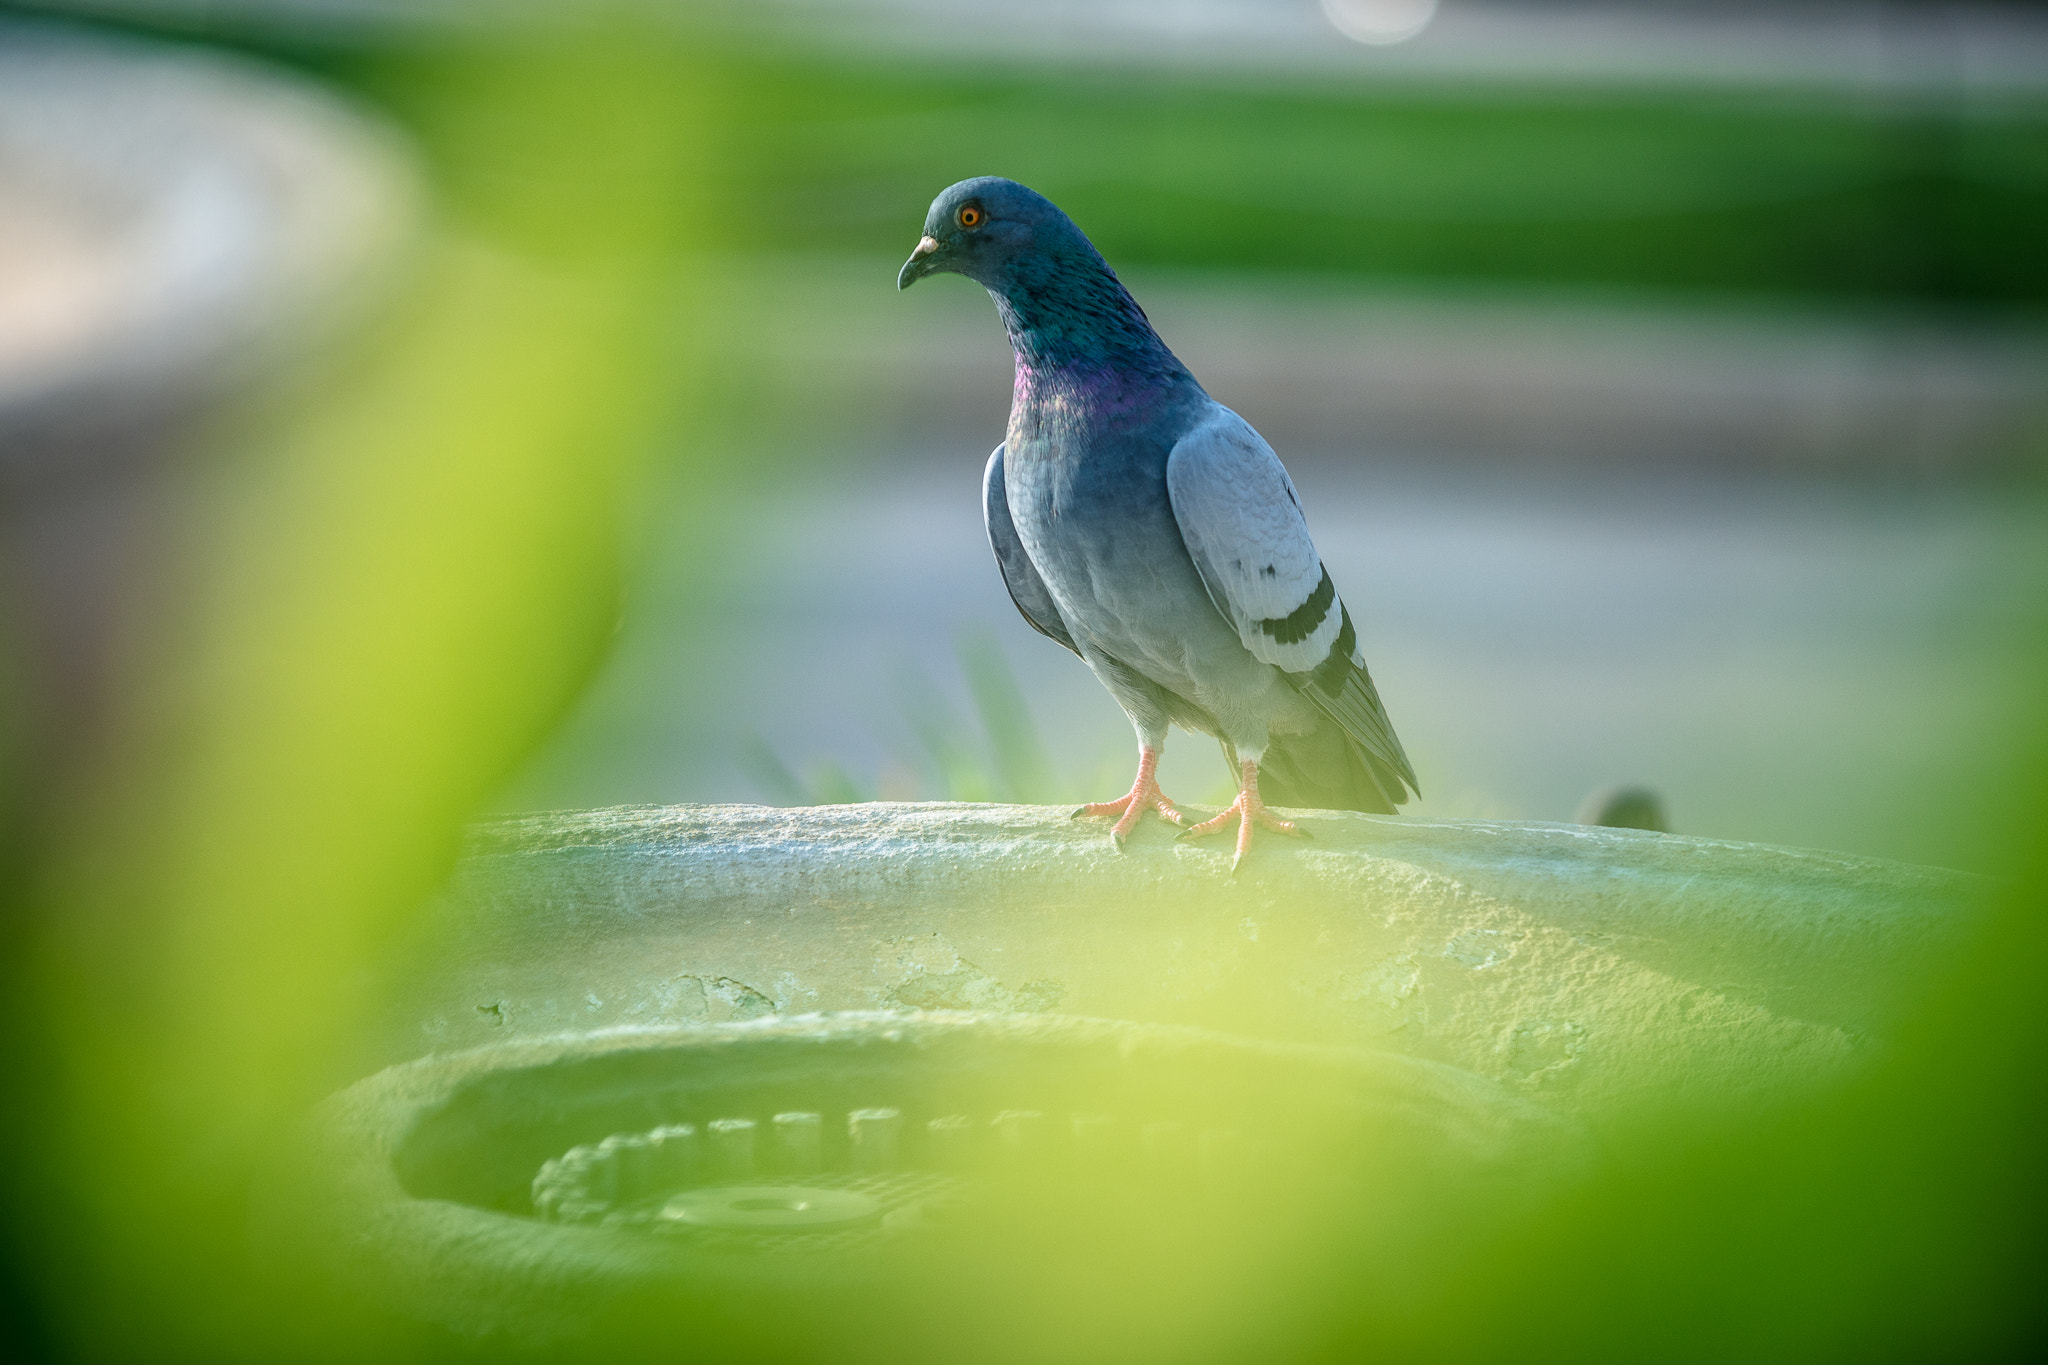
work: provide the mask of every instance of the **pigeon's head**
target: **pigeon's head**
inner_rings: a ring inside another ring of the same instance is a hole
[[[1013,181],[991,176],[960,181],[937,196],[927,215],[922,238],[899,274],[899,290],[928,275],[943,272],[960,273],[1001,294],[1010,286],[1076,256],[1099,263],[1100,258],[1073,222],[1045,197]]]

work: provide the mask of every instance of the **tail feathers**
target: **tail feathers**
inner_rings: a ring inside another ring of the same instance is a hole
[[[1259,763],[1259,787],[1262,798],[1274,805],[1392,814],[1410,795],[1406,784],[1392,767],[1373,756],[1334,723],[1324,723],[1307,735],[1274,736]],[[1226,760],[1233,758],[1226,745]]]

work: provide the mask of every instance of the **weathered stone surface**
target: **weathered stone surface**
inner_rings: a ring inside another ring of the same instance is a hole
[[[1222,846],[1173,843],[1170,830],[1149,822],[1118,855],[1099,822],[1069,821],[1065,810],[997,805],[877,804],[788,810],[747,806],[651,807],[517,817],[482,826],[421,940],[410,946],[386,1059],[609,1025],[715,1022],[784,1013],[876,1008],[1043,1012],[1200,1025],[1256,1037],[1368,1047],[1450,1063],[1571,1112],[1594,1113],[1631,1099],[1714,1101],[1812,1080],[1849,1064],[1970,923],[1987,883],[1960,873],[1821,852],[1565,825],[1307,813],[1312,844],[1267,837],[1234,880]]]

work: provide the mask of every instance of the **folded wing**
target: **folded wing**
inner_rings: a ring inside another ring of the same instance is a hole
[[[1353,624],[1311,540],[1294,487],[1275,453],[1248,423],[1219,404],[1207,419],[1175,445],[1167,464],[1168,491],[1176,521],[1214,605],[1254,656],[1276,667],[1359,746],[1381,791],[1394,804],[1407,799],[1408,789],[1420,791],[1410,763],[1392,727],[1360,653]]]
[[[985,524],[994,555],[1012,600],[1028,623],[1043,634],[1080,655],[1044,581],[1030,561],[1017,534],[1008,509],[1003,472],[1004,445],[997,446],[987,463],[984,479],[984,504]]]

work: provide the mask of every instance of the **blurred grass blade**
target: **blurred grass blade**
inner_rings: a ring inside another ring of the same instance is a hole
[[[970,729],[929,676],[907,655],[894,667],[894,690],[899,710],[923,754],[924,765],[938,777],[937,799],[988,801],[996,796],[991,774],[973,752]]]
[[[873,798],[837,761],[827,760],[813,768],[810,787],[813,794],[810,804],[840,805],[861,803]]]
[[[800,780],[758,732],[749,732],[740,741],[737,759],[740,767],[772,804],[780,806],[801,806],[815,803]]]
[[[1023,692],[996,639],[983,631],[962,637],[956,645],[959,661],[989,743],[1002,793],[1014,802],[1041,803],[1053,800],[1053,786],[1045,749],[1029,712]]]

